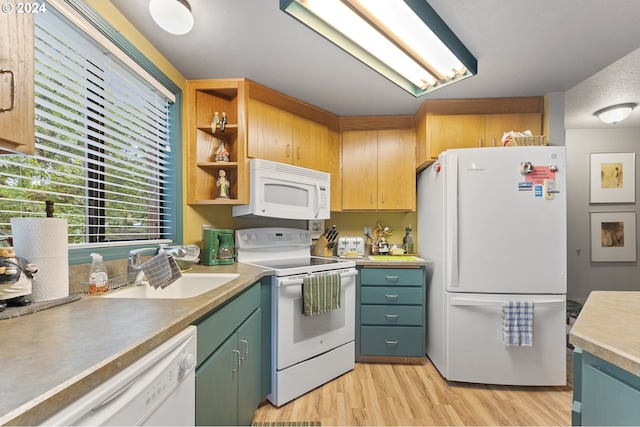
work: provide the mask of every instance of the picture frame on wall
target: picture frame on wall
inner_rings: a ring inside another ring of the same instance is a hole
[[[591,261],[596,262],[636,262],[636,212],[590,212],[590,221]]]
[[[325,220],[309,220],[308,223],[308,230],[310,233],[312,239],[318,239],[323,233],[325,229]]]
[[[635,203],[635,153],[591,153],[590,164],[590,203],[594,204],[601,203]]]

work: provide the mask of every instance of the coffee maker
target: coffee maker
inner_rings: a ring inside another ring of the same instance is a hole
[[[202,259],[202,263],[206,265],[228,265],[233,264],[236,256],[237,256],[234,241],[234,231],[229,229],[208,229],[204,231],[204,235]]]

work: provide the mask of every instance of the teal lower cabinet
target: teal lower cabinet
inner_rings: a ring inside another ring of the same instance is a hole
[[[392,360],[394,358],[419,358],[425,361],[426,291],[425,273],[423,267],[385,268],[364,266],[359,269],[357,295],[356,360],[361,361]]]
[[[196,425],[249,425],[262,397],[262,325],[261,288],[259,282],[219,309],[197,322],[198,331],[197,339],[198,343],[196,377]]]
[[[576,348],[574,352],[574,392],[572,414],[572,425],[598,425],[619,426],[640,425],[640,377],[635,375],[583,350]]]

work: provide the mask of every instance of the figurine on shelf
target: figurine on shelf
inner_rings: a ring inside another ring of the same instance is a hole
[[[21,258],[15,257],[15,252],[12,248],[2,247],[0,250],[0,312],[5,310],[6,306],[13,307],[17,307],[30,305],[33,301],[30,297],[32,290],[31,280],[34,274],[38,271],[38,267]]]
[[[217,188],[217,198],[228,199],[230,198],[229,187],[230,189],[230,183],[226,176],[226,172],[223,170],[219,170],[219,177],[216,184]]]
[[[211,127],[212,133],[215,133],[219,123],[220,123],[220,119],[219,114],[217,111],[214,114],[214,115],[213,119],[211,123]]]
[[[220,131],[223,132],[224,132],[227,121],[227,117],[226,112],[223,111],[222,113],[222,117],[220,121]]]
[[[226,143],[223,141],[221,141],[218,148],[215,153],[214,158],[216,162],[229,162],[230,158],[229,157],[229,153],[226,148]]]

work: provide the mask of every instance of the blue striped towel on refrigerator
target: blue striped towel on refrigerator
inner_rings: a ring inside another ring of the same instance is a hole
[[[510,301],[502,306],[502,339],[504,344],[508,346],[533,346],[533,332],[534,310],[534,302],[530,301]]]

